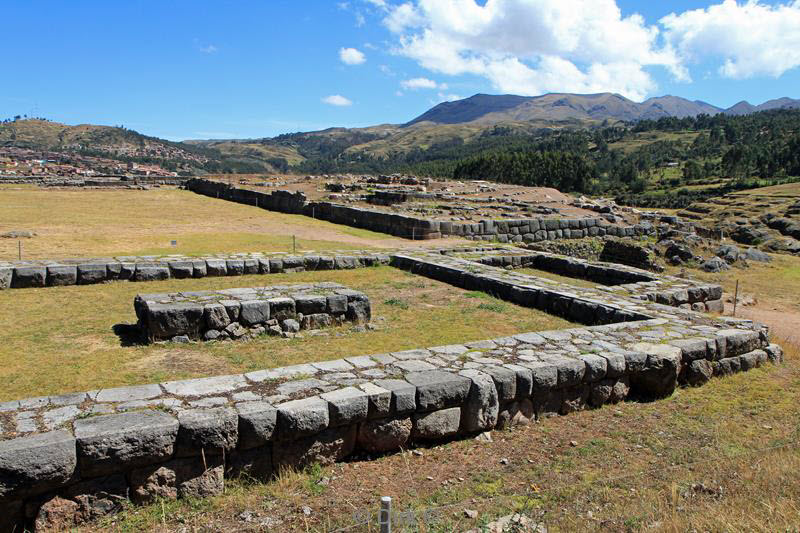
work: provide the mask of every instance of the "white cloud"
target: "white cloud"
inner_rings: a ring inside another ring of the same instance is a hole
[[[339,94],[330,95],[321,99],[322,102],[330,105],[342,107],[351,106],[353,102],[349,99]]]
[[[379,69],[384,75],[388,76],[393,77],[397,74],[393,71],[388,65],[382,64],[380,66],[379,64]]]
[[[640,100],[657,85],[644,68],[664,66],[678,79],[688,79],[688,74],[671,46],[659,44],[659,28],[645,24],[643,18],[636,14],[624,17],[614,0],[487,0],[483,6],[472,0],[417,0],[390,7],[382,22],[397,38],[396,53],[413,59],[426,69],[450,75],[472,74],[487,78],[498,91],[532,95],[553,91],[589,92],[612,91]]]
[[[448,94],[440,92],[438,94],[439,102],[449,101],[453,101],[463,99],[464,97],[457,94],[447,93]]]
[[[762,75],[778,77],[788,70],[800,66],[800,1],[771,6],[752,0],[740,4],[733,0],[726,0],[720,4],[712,5],[705,9],[699,9],[669,15],[659,20],[665,29],[665,37],[675,48],[683,60],[689,63],[709,59],[722,62],[717,71],[723,76],[740,79]]]
[[[401,81],[400,83],[403,88],[407,90],[428,89],[447,89],[447,84],[440,84],[433,80],[423,77],[419,77]]]
[[[339,57],[342,62],[348,65],[356,65],[363,64],[366,60],[365,54],[357,49],[353,48],[341,48],[339,51]]]

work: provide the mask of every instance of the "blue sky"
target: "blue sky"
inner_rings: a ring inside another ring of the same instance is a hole
[[[644,2],[601,0],[412,0],[406,3],[387,0],[309,1],[17,1],[5,2],[0,47],[5,51],[0,84],[0,118],[26,114],[68,123],[122,124],[140,132],[170,139],[258,137],[337,126],[357,126],[406,122],[440,101],[479,93],[618,92],[637,99],[669,93],[726,107],[744,99],[756,104],[780,96],[800,97],[800,2],[713,3],[696,1]]]

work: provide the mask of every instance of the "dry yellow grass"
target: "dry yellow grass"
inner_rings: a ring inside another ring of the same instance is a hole
[[[145,283],[113,283],[98,285],[0,291],[0,329],[3,333],[3,342],[0,346],[0,401],[18,398],[166,380],[240,372],[304,362],[477,340],[536,330],[570,327],[569,322],[543,313],[509,304],[478,293],[471,293],[389,267],[378,267],[359,270],[180,280]],[[354,333],[346,328],[331,330],[330,335],[289,340],[265,336],[248,342],[202,343],[183,345],[167,344],[125,347],[112,329],[113,325],[134,323],[133,298],[138,293],[144,293],[260,286],[310,281],[335,281],[365,292],[371,298],[377,331]]]
[[[386,235],[329,223],[302,216],[288,215],[214,199],[177,189],[131,190],[53,190],[25,188],[0,190],[0,233],[15,230],[34,231],[37,236],[22,240],[23,257],[28,259],[176,253],[191,254],[261,251],[292,251],[292,235],[296,235],[300,250],[321,250],[404,246],[411,242]],[[0,260],[13,260],[18,258],[18,242],[11,239],[0,239]],[[177,241],[177,247],[170,246],[172,239]]]

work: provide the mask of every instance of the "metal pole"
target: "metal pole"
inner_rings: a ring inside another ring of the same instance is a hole
[[[294,234],[293,237],[293,253],[296,253],[296,238]]]
[[[381,505],[379,519],[380,533],[391,533],[391,505],[392,501],[391,497],[387,496],[383,496],[381,499]]]
[[[20,239],[18,242],[18,250],[19,260],[22,260],[22,243]]]
[[[737,278],[736,284],[734,301],[733,316],[737,315],[736,314],[736,311],[738,299],[739,285],[739,281]]]

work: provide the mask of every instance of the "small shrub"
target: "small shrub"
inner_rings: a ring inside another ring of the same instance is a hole
[[[408,303],[402,300],[394,298],[390,298],[392,299],[385,300],[384,303],[386,305],[397,307],[404,310],[409,308],[409,307]]]

